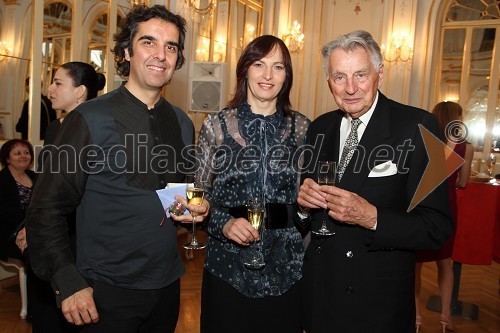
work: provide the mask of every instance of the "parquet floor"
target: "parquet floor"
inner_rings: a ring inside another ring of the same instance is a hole
[[[481,266],[463,265],[459,299],[466,302],[473,303],[479,306],[479,320],[469,320],[453,316],[456,326],[456,332],[463,333],[500,333],[500,264],[495,263],[489,266]],[[194,252],[194,259],[186,259],[185,250],[180,247],[186,240],[185,235],[180,235],[178,243],[186,265],[186,273],[181,282],[181,309],[178,324],[175,333],[199,333],[200,301],[200,293],[202,273],[202,266],[205,250],[198,250]],[[19,317],[20,304],[19,289],[16,283],[16,277],[2,281],[0,292],[0,333],[31,333],[30,324]],[[438,294],[437,277],[436,269],[434,263],[426,263],[423,268],[422,275],[422,299],[426,301],[430,296]],[[438,333],[442,331],[439,322],[439,314],[423,308],[423,325],[421,329],[421,333]],[[199,231],[200,241],[205,241],[206,237],[203,231]]]

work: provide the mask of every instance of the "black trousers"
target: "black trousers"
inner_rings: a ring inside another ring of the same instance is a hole
[[[99,322],[95,324],[85,325],[80,332],[89,333],[174,333],[178,318],[180,301],[180,280],[177,280],[168,286],[161,289],[147,290],[126,289],[113,286],[97,281],[89,281],[94,289],[93,294],[99,316]]]
[[[204,270],[202,287],[201,328],[201,333],[303,333],[300,324],[300,280],[285,293],[279,296],[272,296],[261,298],[249,298],[240,293],[228,283]]]

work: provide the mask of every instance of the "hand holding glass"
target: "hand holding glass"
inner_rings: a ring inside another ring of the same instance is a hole
[[[203,188],[197,187],[191,184],[186,187],[186,197],[189,205],[194,205],[201,206],[203,202],[204,198],[204,192]],[[191,214],[193,218],[192,229],[192,235],[191,242],[185,244],[182,246],[186,249],[203,249],[206,245],[203,243],[198,242],[197,238],[196,233],[197,232],[195,219],[198,214],[197,212],[191,211]]]
[[[318,161],[317,178],[317,183],[320,185],[326,185],[333,186],[335,183],[335,176],[336,166],[333,161]],[[323,214],[322,224],[320,230],[312,230],[313,233],[318,235],[327,236],[333,235],[336,233],[327,227],[327,219],[328,219],[327,215],[328,209],[324,209]]]
[[[246,248],[241,249],[241,258],[244,265],[248,268],[255,269],[259,269],[266,265],[265,264],[263,255],[262,250],[262,240],[257,240],[252,243]],[[252,226],[256,229],[260,236],[262,237],[262,232],[264,221],[264,205],[262,199],[258,198],[252,198],[249,202],[247,206],[248,216],[248,220]]]

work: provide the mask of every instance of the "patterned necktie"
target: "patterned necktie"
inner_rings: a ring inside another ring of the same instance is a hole
[[[356,148],[358,144],[358,136],[357,131],[359,126],[362,122],[359,118],[351,120],[351,130],[345,142],[342,153],[337,173],[338,181],[340,181],[349,162],[353,155]]]

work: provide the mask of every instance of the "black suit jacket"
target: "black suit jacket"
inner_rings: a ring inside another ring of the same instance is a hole
[[[14,257],[19,259],[23,259],[22,253],[18,250],[12,237],[13,232],[17,229],[20,224],[25,218],[26,210],[22,209],[20,203],[19,191],[16,183],[8,167],[4,167],[0,172],[0,259],[4,259],[8,257]],[[34,182],[35,179],[35,173],[30,170],[25,171]]]
[[[51,101],[46,96],[42,94],[41,96],[40,117],[40,140],[43,140],[45,137],[45,133],[47,126],[57,118],[57,112],[52,108]],[[26,100],[23,105],[21,115],[16,125],[16,131],[21,133],[23,141],[28,139],[28,132],[29,110],[29,100]]]
[[[422,125],[439,137],[438,123],[433,115],[425,111],[397,103],[379,93],[378,103],[361,139],[359,146],[337,186],[358,194],[378,208],[377,231],[329,220],[336,234],[330,237],[313,237],[306,252],[304,264],[304,320],[308,332],[391,333],[414,333],[415,318],[414,297],[414,285],[415,249],[438,249],[453,231],[446,186],[441,184],[413,210],[407,212],[408,208],[428,162],[427,156],[418,125]],[[307,143],[315,146],[315,155],[306,157],[306,165],[314,166],[312,159],[339,161],[339,129],[344,113],[338,110],[319,117],[310,125],[307,136]],[[398,172],[390,176],[374,178],[368,176],[373,167],[390,160],[397,165]],[[319,229],[322,212],[313,212],[313,230]],[[309,168],[301,177],[315,179],[314,168]],[[323,138],[322,144],[316,141]]]

